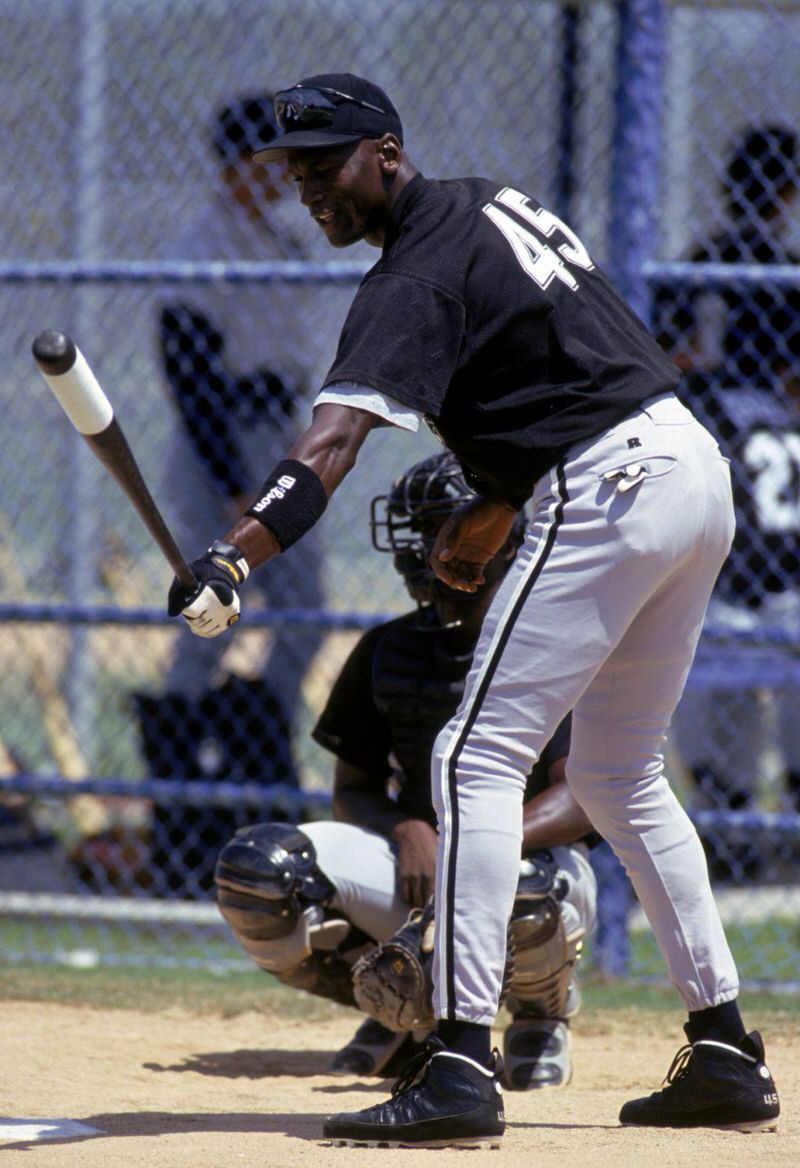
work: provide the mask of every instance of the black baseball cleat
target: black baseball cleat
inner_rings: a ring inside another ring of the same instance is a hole
[[[776,1086],[764,1061],[764,1045],[759,1033],[753,1030],[736,1046],[712,1040],[700,1040],[681,1048],[673,1061],[662,1088],[648,1097],[630,1101],[622,1107],[619,1118],[622,1124],[662,1127],[709,1127],[751,1132],[777,1130],[780,1108]]]
[[[499,1082],[499,1055],[494,1051],[490,1067],[484,1067],[464,1056],[448,1051],[439,1039],[429,1039],[424,1048],[407,1066],[403,1075],[392,1088],[392,1096],[388,1101],[357,1112],[329,1116],[324,1125],[323,1136],[338,1145],[392,1147],[498,1147],[505,1128],[502,1094]]]

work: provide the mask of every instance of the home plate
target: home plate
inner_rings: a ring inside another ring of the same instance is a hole
[[[29,1141],[62,1140],[104,1134],[101,1130],[73,1120],[65,1119],[54,1119],[0,1118],[0,1143],[5,1143]]]

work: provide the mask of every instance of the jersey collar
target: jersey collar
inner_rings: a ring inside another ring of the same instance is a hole
[[[409,181],[398,196],[390,211],[388,223],[384,238],[383,251],[384,256],[400,235],[403,220],[411,206],[417,201],[428,181],[419,171]]]

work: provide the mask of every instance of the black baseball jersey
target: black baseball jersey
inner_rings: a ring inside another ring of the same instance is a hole
[[[458,708],[472,653],[455,655],[449,650],[447,634],[437,626],[433,608],[413,612],[369,630],[360,640],[345,663],[312,734],[315,740],[335,755],[371,776],[383,791],[393,793],[398,807],[409,815],[436,824],[432,805],[430,761],[437,733]],[[528,799],[548,785],[547,773],[552,762],[568,754],[570,722],[566,717],[530,773],[524,798]]]
[[[363,278],[345,322],[327,386],[340,382],[369,386],[422,413],[485,494],[497,494],[520,504],[531,495],[534,482],[557,461],[567,448],[605,430],[649,397],[676,388],[679,372],[593,262],[585,247],[568,226],[529,196],[479,177],[436,181],[416,175],[403,190],[393,209],[381,259]]]

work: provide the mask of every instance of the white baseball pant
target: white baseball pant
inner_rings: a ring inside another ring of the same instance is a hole
[[[670,978],[688,1009],[695,1010],[736,997],[737,975],[712,895],[702,845],[663,774],[662,742],[690,668],[713,584],[730,547],[734,525],[728,465],[711,436],[673,395],[664,393],[594,439],[571,448],[560,464],[536,485],[528,534],[486,617],[460,708],[438,737],[433,757],[433,793],[439,821],[434,1007],[437,1017],[492,1024],[496,1013],[504,958],[507,921],[514,899],[520,850],[524,777],[566,712],[574,710],[567,778],[574,795],[625,866],[668,965]]]

